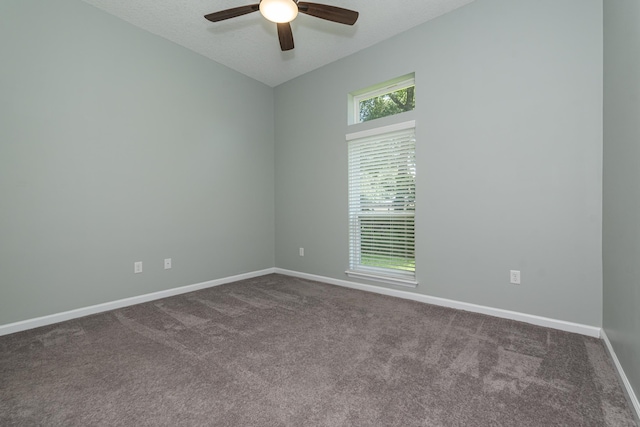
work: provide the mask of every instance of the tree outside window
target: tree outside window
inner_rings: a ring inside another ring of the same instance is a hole
[[[363,122],[400,113],[415,110],[415,85],[395,91],[359,101],[359,105],[360,121]]]

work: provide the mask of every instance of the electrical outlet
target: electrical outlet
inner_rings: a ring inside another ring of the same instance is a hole
[[[304,255],[304,248],[300,247],[302,248],[299,248],[299,256],[303,257]]]
[[[521,283],[521,272],[518,270],[510,270],[510,283],[520,285]]]
[[[135,262],[134,265],[134,272],[135,274],[142,273],[142,262]]]
[[[168,259],[164,259],[164,269],[171,269],[172,267],[172,262],[171,258],[166,258]]]

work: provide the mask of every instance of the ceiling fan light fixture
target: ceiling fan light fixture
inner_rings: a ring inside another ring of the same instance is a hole
[[[295,19],[298,13],[298,7],[295,1],[291,0],[261,0],[259,7],[261,14],[270,21],[277,23],[285,23],[290,22]]]

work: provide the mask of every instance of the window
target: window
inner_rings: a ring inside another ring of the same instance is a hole
[[[349,266],[348,275],[391,283],[412,286],[416,286],[415,277],[415,180],[416,176],[415,153],[415,122],[412,121],[347,135],[348,146],[349,228]]]
[[[363,90],[351,94],[354,109],[352,123],[358,123],[405,112],[415,110],[415,76],[412,74],[397,78]]]

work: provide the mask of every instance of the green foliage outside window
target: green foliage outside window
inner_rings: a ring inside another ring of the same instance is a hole
[[[360,120],[362,122],[397,114],[415,109],[415,86],[406,88],[364,100],[359,102]]]

